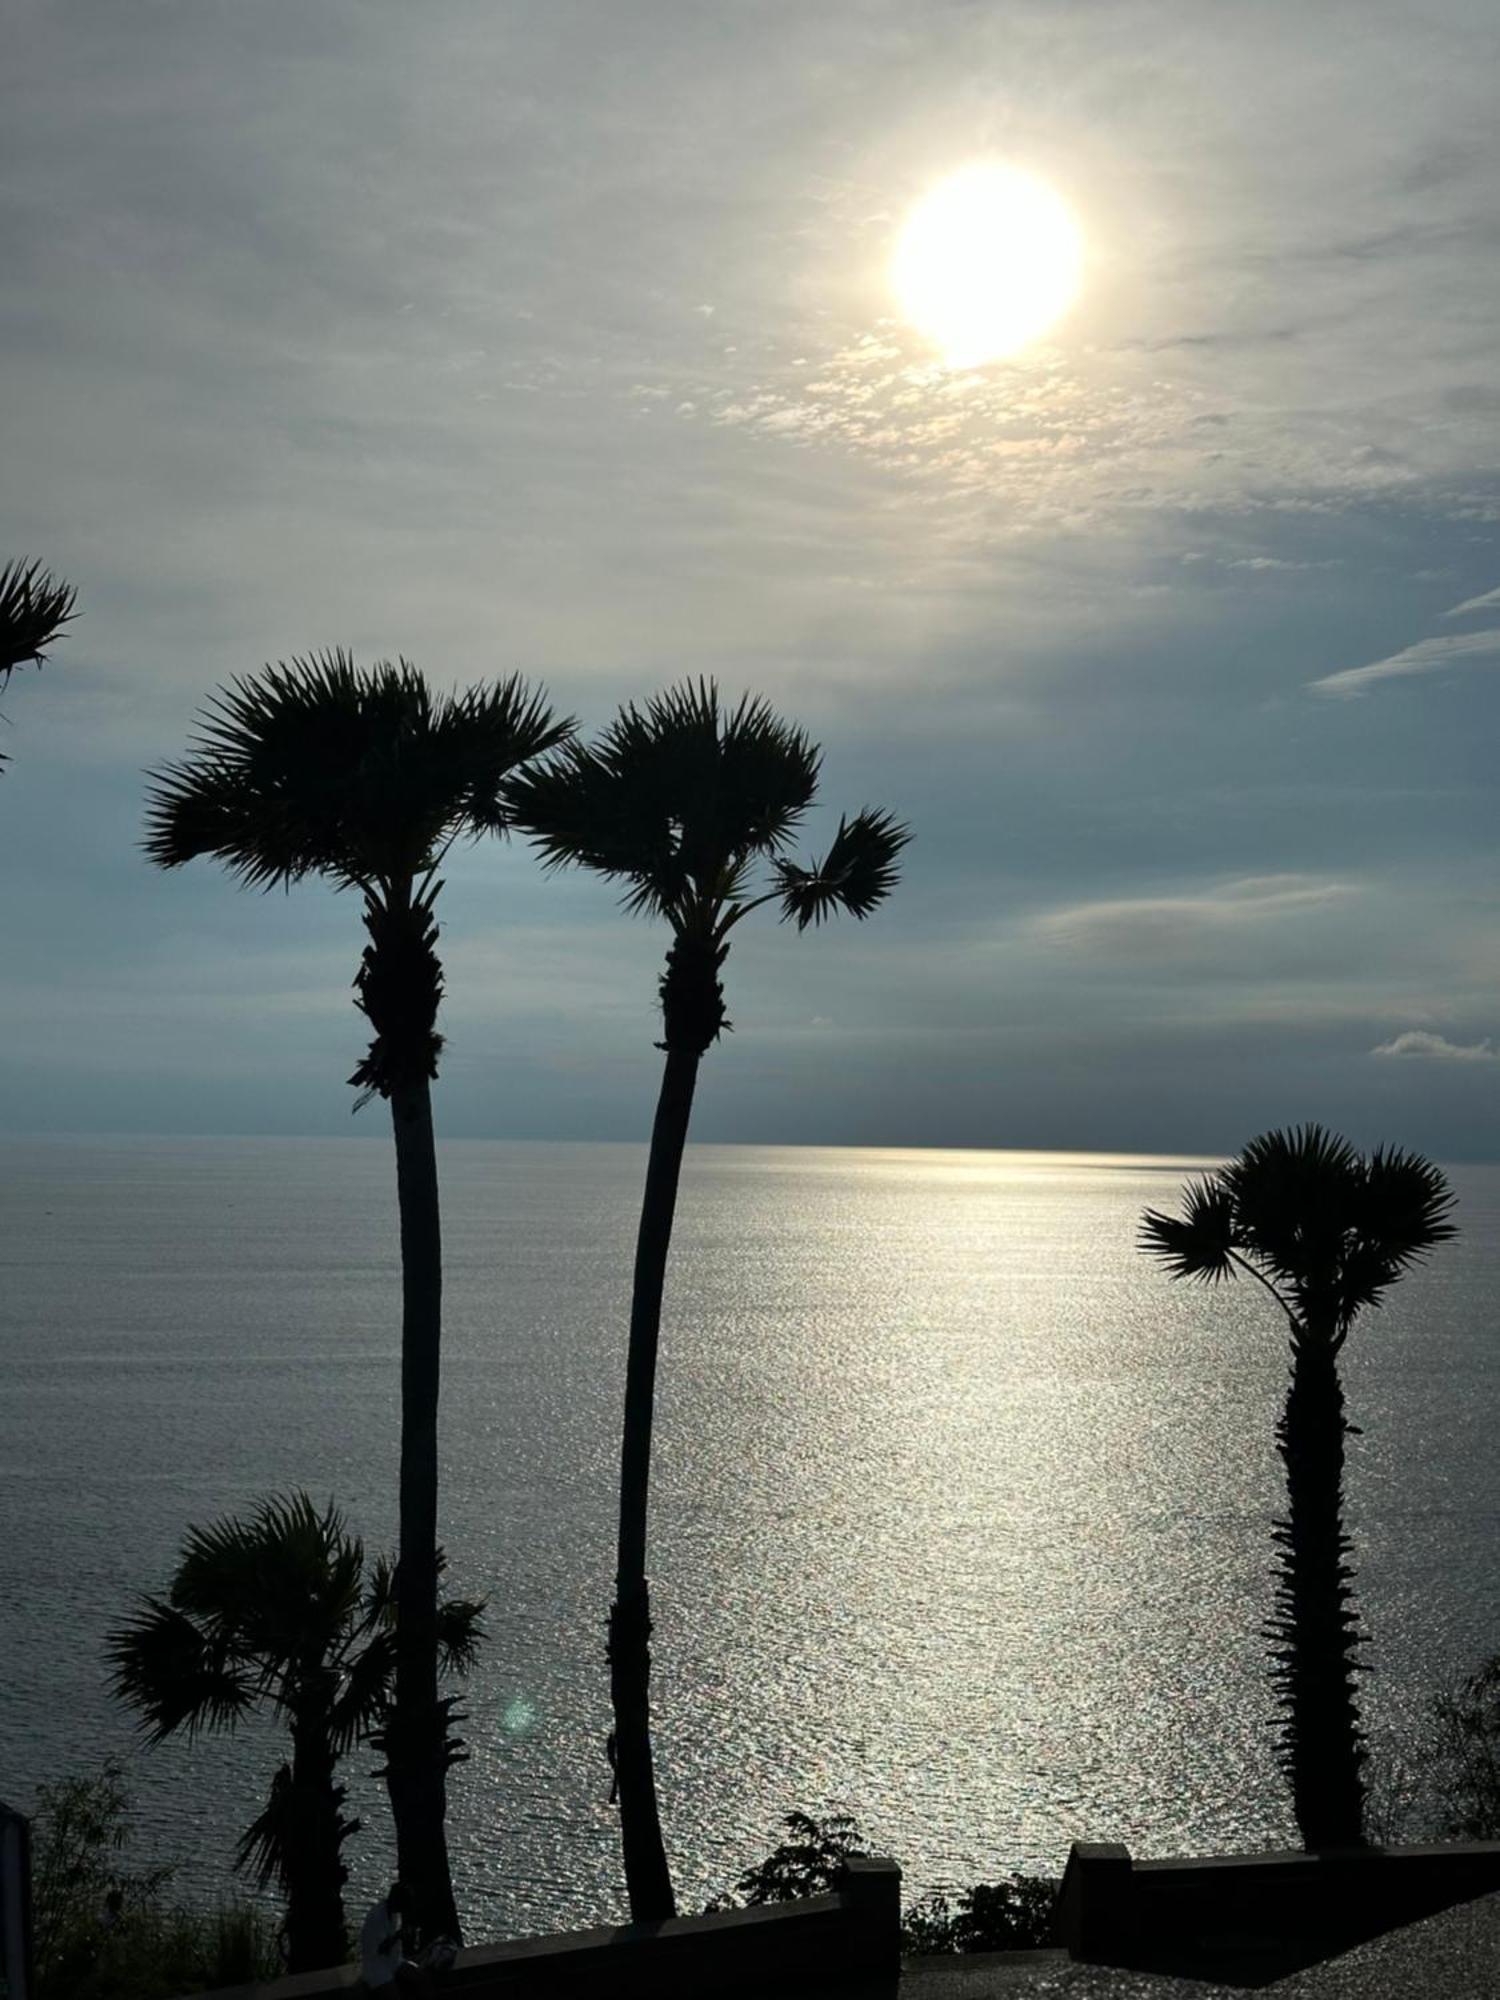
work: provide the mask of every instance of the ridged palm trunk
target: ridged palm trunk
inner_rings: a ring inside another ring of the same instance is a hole
[[[349,1945],[342,1895],[348,1872],[341,1858],[342,1839],[353,1828],[340,1815],[346,1788],[335,1784],[335,1764],[327,1706],[293,1718],[290,1790],[285,1816],[286,1832],[284,1871],[287,1889],[286,1932],[289,1974],[313,1971],[343,1964]]]
[[[651,1746],[649,1696],[651,1617],[645,1564],[656,1366],[664,1282],[679,1183],[700,1057],[692,1051],[668,1050],[654,1122],[635,1258],[622,1440],[616,1594],[610,1613],[608,1650],[623,1855],[632,1920],[656,1922],[675,1916],[675,1901],[662,1837]]]
[[[420,1937],[460,1937],[445,1831],[447,1747],[446,1711],[438,1696],[437,1585],[437,1421],[439,1396],[442,1286],[440,1216],[430,1086],[425,1078],[392,1089],[390,1102],[397,1161],[403,1294],[395,1699],[384,1740],[388,1787],[396,1829],[399,1879],[412,1895]]]
[[[382,895],[368,894],[364,916],[370,939],[356,984],[357,1002],[378,1032],[352,1083],[389,1101],[396,1154],[402,1277],[402,1339],[395,1696],[381,1739],[397,1840],[398,1875],[414,1906],[415,1928],[423,1943],[441,1935],[461,1942],[446,1839],[447,1708],[438,1697],[437,1581],[438,1410],[440,1379],[442,1284],[441,1228],[431,1092],[442,1044],[435,1027],[442,987],[431,886],[423,896],[409,879],[397,879]]]
[[[1266,1635],[1276,1642],[1272,1669],[1285,1715],[1280,1747],[1282,1768],[1290,1783],[1298,1826],[1307,1850],[1364,1845],[1364,1752],[1356,1694],[1360,1637],[1342,1513],[1344,1438],[1350,1432],[1337,1363],[1338,1340],[1334,1327],[1306,1322],[1293,1327],[1291,1381],[1277,1429],[1278,1450],[1286,1469],[1289,1515],[1274,1528],[1282,1552],[1277,1564],[1277,1610]]]
[[[627,1889],[633,1922],[659,1922],[675,1916],[676,1908],[661,1829],[651,1745],[649,1691],[651,1618],[646,1566],[649,1484],[656,1370],[664,1281],[682,1165],[700,1059],[726,1023],[718,972],[728,949],[707,934],[680,934],[669,951],[660,987],[666,1059],[653,1127],[635,1259],[622,1441],[616,1597],[610,1613],[608,1650],[614,1723],[614,1751]]]

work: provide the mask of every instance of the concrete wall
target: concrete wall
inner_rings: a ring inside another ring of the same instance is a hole
[[[1075,1957],[1104,1963],[1129,1963],[1155,1951],[1165,1936],[1186,1947],[1301,1936],[1340,1940],[1374,1935],[1500,1887],[1500,1841],[1305,1853],[1291,1852],[1184,1860],[1134,1860],[1120,1844],[1074,1844],[1060,1892],[1061,1939]]]
[[[441,1994],[475,2000],[563,1994],[577,2000],[701,2000],[701,1995],[828,1993],[849,1980],[877,1986],[888,1979],[893,1995],[900,1968],[900,1868],[892,1861],[871,1858],[852,1861],[838,1893],[713,1916],[526,1939],[466,1949],[436,1985]],[[211,2000],[333,2000],[364,1989],[353,1966],[222,1991]]]

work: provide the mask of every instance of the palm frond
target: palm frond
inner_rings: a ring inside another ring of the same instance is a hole
[[[0,568],[0,688],[17,666],[27,662],[43,663],[48,648],[63,634],[63,628],[75,616],[76,594],[73,586],[55,577],[37,561],[12,560]]]
[[[480,1645],[488,1635],[482,1622],[487,1600],[450,1598],[439,1603],[437,1620],[440,1673],[465,1676],[472,1670],[477,1661]]]
[[[1378,1148],[1366,1164],[1358,1207],[1358,1224],[1361,1235],[1381,1244],[1400,1269],[1426,1256],[1437,1244],[1455,1237],[1457,1230],[1450,1217],[1456,1200],[1442,1169],[1419,1155],[1402,1149]]]
[[[205,1630],[179,1607],[147,1596],[134,1620],[109,1635],[106,1644],[112,1694],[138,1711],[148,1740],[156,1744],[181,1730],[191,1738],[201,1731],[231,1730],[253,1706],[257,1689],[256,1677],[227,1635]]]
[[[396,1664],[394,1628],[371,1631],[348,1663],[344,1678],[329,1713],[330,1740],[336,1756],[344,1755],[357,1744],[367,1740],[378,1727],[389,1706],[394,1691]]]
[[[1351,1224],[1362,1173],[1361,1158],[1350,1143],[1314,1122],[1287,1130],[1276,1130],[1253,1138],[1224,1172],[1234,1196],[1238,1233],[1245,1247],[1286,1283],[1303,1288],[1320,1286],[1336,1267]]]
[[[1139,1226],[1138,1246],[1165,1264],[1172,1279],[1197,1279],[1213,1285],[1232,1276],[1235,1241],[1235,1220],[1232,1194],[1220,1175],[1207,1175],[1189,1184],[1183,1196],[1184,1213],[1177,1218],[1152,1210],[1145,1211]]]
[[[862,920],[888,896],[899,876],[895,858],[911,839],[910,830],[888,813],[866,808],[849,820],[842,819],[825,860],[804,868],[783,859],[775,863],[784,921],[794,918],[800,931],[842,909]]]
[[[171,1590],[173,1606],[232,1640],[241,1653],[263,1662],[275,1686],[284,1667],[301,1658],[330,1656],[357,1615],[362,1588],[363,1548],[332,1503],[322,1512],[304,1491],[264,1501],[246,1522],[230,1517],[189,1531]]]
[[[251,1877],[260,1889],[276,1888],[286,1893],[291,1886],[291,1856],[294,1851],[299,1807],[290,1764],[282,1763],[273,1776],[266,1805],[237,1842],[234,1866]]]

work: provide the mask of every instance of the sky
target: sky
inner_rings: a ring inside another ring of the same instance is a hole
[[[816,852],[841,809],[884,805],[914,828],[901,888],[871,919],[807,933],[747,921],[726,969],[732,1031],[706,1061],[694,1131],[701,1140],[1225,1153],[1265,1128],[1308,1119],[1455,1160],[1500,1156],[1500,919],[1493,773],[1500,708],[1500,126],[1492,115],[1500,20],[1489,0],[1204,6],[1197,0],[755,0],[709,8],[686,0],[12,0],[0,86],[0,554],[40,557],[78,586],[79,620],[42,673],[18,672],[3,700],[0,1119],[8,1131],[376,1132],[345,1082],[367,1039],[348,996],[361,942],[357,904],[314,882],[262,897],[205,863],[163,876],[140,853],[143,771],[181,753],[202,700],[230,677],[325,645],[413,660],[443,686],[522,671],[592,732],[620,704],[693,674],[763,694],[824,745]],[[655,982],[666,938],[590,877],[541,874],[523,843],[455,853],[442,900],[448,1044],[436,1115],[452,1137],[642,1139],[657,1083]],[[904,217],[946,175],[989,160],[1040,176],[1070,205],[1085,243],[1079,299],[1047,335],[1007,360],[957,371],[899,316],[888,269]]]

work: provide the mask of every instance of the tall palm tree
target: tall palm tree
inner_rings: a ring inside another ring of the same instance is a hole
[[[30,661],[41,666],[48,650],[74,615],[76,594],[72,586],[54,576],[35,561],[12,560],[0,568],[0,691],[6,686],[15,667]],[[8,760],[0,752],[0,766]]]
[[[455,838],[506,831],[501,782],[519,766],[564,741],[571,731],[519,677],[452,696],[435,694],[408,661],[360,670],[342,650],[268,667],[259,677],[237,679],[209,702],[187,760],[155,772],[148,800],[146,852],[164,868],[207,854],[224,862],[244,884],[271,888],[315,873],[360,893],[367,936],[354,994],[376,1034],[350,1081],[361,1093],[355,1108],[377,1094],[389,1102],[396,1150],[403,1299],[396,1697],[383,1744],[402,1880],[412,1894],[420,1935],[459,1937],[445,1834],[446,1771],[456,1756],[437,1691],[437,1437],[441,1317],[440,1215],[430,1088],[443,1042],[435,1027],[444,979],[436,952],[438,869]]]
[[[896,881],[896,857],[910,835],[886,813],[866,810],[841,823],[825,860],[801,868],[782,853],[816,794],[821,754],[803,733],[748,696],[726,713],[712,684],[699,680],[622,710],[593,747],[575,743],[514,777],[505,788],[515,824],[532,836],[547,866],[579,864],[627,884],[626,908],[665,919],[673,935],[659,989],[665,1062],[651,1140],[634,1267],[621,1458],[616,1593],[607,1628],[614,1729],[612,1740],[628,1893],[635,1921],[657,1921],[675,1913],[660,1825],[649,1732],[650,1610],[646,1570],[648,1494],[656,1364],[665,1268],[699,1062],[728,1023],[719,975],[735,928],[753,909],[775,901],[800,930],[841,909],[863,919],[885,898]]]
[[[1355,1691],[1361,1637],[1343,1517],[1344,1438],[1351,1434],[1337,1359],[1357,1315],[1377,1303],[1407,1268],[1456,1232],[1447,1218],[1453,1198],[1441,1170],[1417,1154],[1387,1148],[1364,1158],[1343,1139],[1314,1124],[1259,1136],[1232,1162],[1189,1185],[1180,1218],[1147,1210],[1141,1225],[1141,1248],[1164,1262],[1172,1278],[1195,1278],[1210,1285],[1244,1274],[1261,1286],[1285,1315],[1290,1335],[1290,1382],[1276,1433],[1287,1485],[1287,1515],[1274,1524],[1276,1612],[1266,1631],[1282,1718],[1278,1750],[1304,1845],[1310,1850],[1364,1843],[1364,1746]]]
[[[321,1515],[305,1492],[263,1502],[247,1521],[231,1518],[189,1531],[167,1598],[144,1596],[135,1618],[108,1637],[113,1692],[137,1711],[153,1744],[180,1732],[230,1731],[259,1704],[268,1703],[289,1729],[293,1755],[274,1775],[266,1807],[239,1841],[236,1864],[285,1894],[288,1964],[293,1974],[342,1964],[349,1948],[343,1905],[343,1843],[360,1822],[342,1817],[346,1788],[336,1780],[340,1758],[373,1735],[388,1711],[396,1668],[391,1566],[381,1561],[366,1575],[363,1547],[332,1503]],[[445,1671],[467,1673],[483,1635],[478,1602],[452,1599],[438,1606],[439,1661]]]

